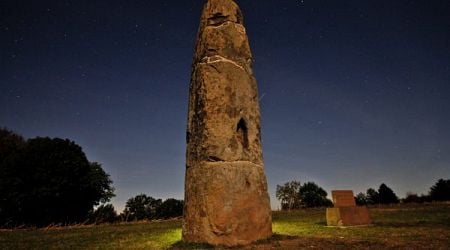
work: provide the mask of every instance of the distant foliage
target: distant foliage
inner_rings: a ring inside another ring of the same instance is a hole
[[[113,223],[117,221],[118,217],[117,213],[114,208],[115,207],[111,204],[103,204],[96,208],[93,212],[90,217],[90,223],[98,224],[109,223]]]
[[[379,201],[382,204],[395,204],[399,203],[399,199],[392,189],[387,186],[386,184],[382,183],[378,189]]]
[[[439,179],[430,189],[429,195],[430,197],[433,201],[450,201],[450,179],[446,180],[442,179]]]
[[[145,194],[141,194],[136,196],[129,199],[126,203],[125,210],[121,216],[124,221],[133,221],[146,220],[161,219],[165,219],[182,216],[183,212],[183,201],[171,198],[164,201],[163,203],[161,199],[156,199],[152,197]]]
[[[426,202],[432,202],[432,199],[430,195],[423,195],[423,193],[420,197],[420,201],[421,203]]]
[[[19,200],[21,199],[20,188],[22,185],[22,180],[17,177],[23,174],[18,166],[22,156],[26,143],[22,137],[7,129],[0,129],[0,226],[17,224],[15,222],[18,218],[19,211],[17,211]]]
[[[281,201],[281,209],[284,210],[289,210],[296,209],[300,208],[301,205],[299,193],[300,189],[301,186],[300,181],[292,181],[290,182],[286,182],[285,184],[281,185],[277,185],[276,190],[276,195],[277,199]]]
[[[69,140],[44,138],[39,137],[25,141],[22,137],[6,129],[0,129],[0,225],[5,226],[29,225],[42,226],[50,224],[63,224],[84,222],[95,205],[107,201],[114,196],[111,180],[98,163],[92,163],[88,161],[81,147]]]
[[[327,199],[327,192],[322,188],[313,182],[309,182],[302,184],[298,181],[292,181],[286,183],[283,185],[277,185],[276,193],[276,197],[281,201],[281,206],[282,210],[287,210],[298,209],[304,207],[317,207],[332,206],[331,200]]]
[[[307,182],[302,185],[299,190],[299,196],[301,201],[301,205],[304,207],[324,207],[331,206],[332,202],[328,199],[327,198],[327,192],[322,188],[313,182]]]
[[[379,204],[380,202],[379,195],[377,191],[372,188],[369,188],[366,192],[366,200],[367,204],[372,205]]]
[[[126,203],[124,213],[124,217],[126,221],[149,220],[157,218],[157,208],[162,204],[162,200],[151,197],[144,194],[141,194],[136,196],[129,199]]]
[[[166,200],[157,208],[157,215],[159,219],[167,219],[172,218],[179,217],[183,215],[183,211],[184,201],[171,198]]]
[[[432,200],[430,196],[428,195],[423,195],[425,194],[420,195],[420,196],[414,193],[408,192],[405,198],[400,201],[403,203],[417,203],[432,202]]]
[[[355,202],[357,205],[364,206],[362,205],[367,205],[367,196],[363,193],[358,193],[355,197]]]
[[[410,192],[407,193],[405,198],[400,201],[403,203],[422,203],[420,196],[414,193]]]
[[[392,189],[387,186],[386,184],[382,183],[378,189],[378,191],[374,190],[373,188],[369,188],[366,193],[366,203],[370,205],[383,204],[394,204],[399,203],[399,199]]]

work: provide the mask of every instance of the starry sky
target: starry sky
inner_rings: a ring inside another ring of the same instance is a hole
[[[407,192],[424,193],[440,178],[450,178],[450,17],[450,2],[443,0],[367,0],[239,0],[254,57],[254,72],[258,82],[262,115],[262,135],[265,165],[273,209],[279,206],[275,196],[275,186],[291,180],[314,181],[329,192],[333,189],[353,189],[356,193],[385,183],[403,198]],[[186,1],[174,0],[95,0],[42,0],[38,1],[2,0],[0,4],[0,124],[28,138],[39,136],[69,138],[82,146],[89,160],[100,162],[113,179],[117,196],[111,201],[121,212],[127,199],[141,193],[160,198],[184,198],[185,136],[187,117],[188,92],[192,60],[203,0]]]

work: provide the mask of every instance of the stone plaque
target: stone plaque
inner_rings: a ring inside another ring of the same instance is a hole
[[[327,226],[353,226],[370,225],[371,221],[370,215],[367,207],[356,206],[356,204],[352,190],[332,190],[332,196],[334,207],[332,208],[327,208],[326,212]]]
[[[333,190],[332,193],[332,197],[334,205],[334,207],[343,207],[356,206],[355,200],[354,198],[353,191],[351,190]]]

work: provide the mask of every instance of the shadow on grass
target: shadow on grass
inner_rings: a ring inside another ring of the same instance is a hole
[[[232,247],[228,247],[220,245],[218,246],[214,246],[207,243],[191,243],[180,240],[172,245],[169,249],[217,249],[215,248],[222,249],[240,249],[244,247],[245,246],[240,245]],[[295,236],[278,234],[274,233],[271,237],[264,239],[258,240],[251,244],[255,246],[260,245],[265,245],[269,244],[274,245],[279,245],[278,242],[288,240],[297,239],[300,237]]]

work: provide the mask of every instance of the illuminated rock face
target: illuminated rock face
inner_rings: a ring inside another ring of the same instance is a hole
[[[216,245],[232,246],[245,244],[272,236],[271,221],[271,211],[262,157],[260,126],[260,114],[256,82],[251,69],[252,57],[240,9],[233,0],[208,0],[203,10],[194,59],[190,89],[187,137],[187,150],[183,231],[183,240],[190,242],[205,242]]]

